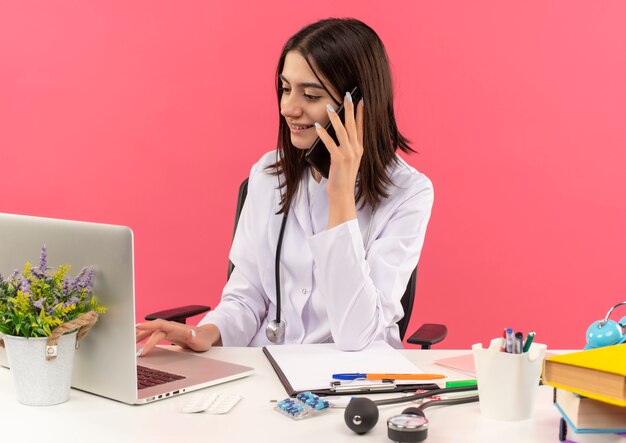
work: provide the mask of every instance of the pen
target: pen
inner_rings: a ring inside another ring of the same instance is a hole
[[[507,328],[503,328],[502,339],[500,350],[500,352],[506,352],[506,334]]]
[[[358,379],[381,380],[429,380],[446,378],[446,376],[441,374],[403,374],[381,373],[338,373],[336,374],[332,374],[332,378],[338,380],[354,380]]]
[[[516,332],[515,334],[514,347],[514,353],[516,354],[520,354],[522,353],[523,345],[523,333],[521,332]]]
[[[512,328],[507,328],[506,331],[506,352],[509,353],[513,353],[514,349],[514,339],[513,332]]]
[[[531,332],[528,333],[525,344],[524,343],[523,352],[526,353],[530,349],[531,345],[536,334],[536,333],[531,331]]]

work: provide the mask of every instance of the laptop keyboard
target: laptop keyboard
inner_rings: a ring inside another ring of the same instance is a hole
[[[184,379],[186,377],[179,375],[138,365],[137,366],[137,381],[138,389],[143,389],[167,383],[172,381]]]

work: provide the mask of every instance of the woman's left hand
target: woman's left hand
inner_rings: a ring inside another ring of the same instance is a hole
[[[327,189],[329,200],[329,229],[343,222],[356,218],[355,190],[356,180],[364,150],[363,145],[363,125],[364,105],[362,100],[357,104],[356,117],[354,110],[355,106],[348,92],[344,98],[345,124],[342,124],[341,119],[329,104],[328,114],[339,142],[339,147],[323,127],[316,125],[317,134],[324,143],[330,154],[331,160]]]

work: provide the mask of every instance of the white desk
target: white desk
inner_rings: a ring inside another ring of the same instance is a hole
[[[387,442],[386,419],[408,407],[408,403],[381,407],[379,422],[368,434],[361,436],[354,433],[343,423],[343,409],[331,409],[316,417],[294,421],[274,411],[271,399],[283,400],[287,395],[260,348],[223,348],[217,347],[207,352],[207,356],[255,367],[256,373],[250,377],[206,389],[199,392],[224,392],[241,394],[244,399],[227,415],[185,414],[179,412],[182,402],[192,393],[140,406],[130,406],[72,389],[70,400],[64,404],[48,407],[32,407],[19,404],[16,399],[10,372],[0,367],[0,434],[4,437],[3,441],[90,442],[266,442],[321,442],[366,441]],[[480,415],[478,403],[428,408],[426,413],[430,426],[427,442],[510,442],[557,442],[559,414],[552,404],[552,387],[542,386],[539,391],[533,419],[516,422],[503,422],[485,418]],[[432,360],[466,353],[470,351],[431,350],[427,351],[403,350],[406,356],[427,372],[443,373],[462,379],[468,376],[432,364]]]

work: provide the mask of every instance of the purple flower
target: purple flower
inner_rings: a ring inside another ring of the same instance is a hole
[[[68,307],[72,305],[76,304],[80,301],[79,297],[75,296],[72,296],[65,304],[64,302],[64,307]]]
[[[26,277],[22,276],[21,281],[20,290],[25,293],[30,293],[31,287],[30,289],[30,284]]]
[[[35,278],[42,280],[46,279],[47,277],[44,272],[41,272],[40,269],[36,268],[31,268],[31,272]]]
[[[91,267],[84,267],[79,274],[74,280],[71,284],[70,290],[73,292],[79,292],[83,290],[91,291],[93,285],[94,269]]]
[[[82,281],[88,268],[84,267],[77,276],[72,282],[70,288],[72,292],[76,291],[78,292],[83,288],[83,284]]]
[[[43,307],[44,298],[40,298],[40,299],[34,302],[33,301],[33,306],[37,308],[38,309],[42,309]]]
[[[39,271],[44,274],[46,274],[45,273],[47,269],[47,247],[44,243],[41,250],[40,260]]]
[[[18,276],[19,272],[19,270],[15,269],[11,275],[9,276],[7,281],[12,281]]]
[[[91,291],[93,287],[93,282],[94,274],[95,272],[93,267],[89,267],[85,276],[84,280],[84,284],[83,288],[87,290],[87,291]]]
[[[56,307],[59,303],[59,301],[57,297],[55,296],[52,302],[53,303],[47,303],[45,307],[45,311],[47,315],[53,315],[54,311],[55,311]]]

